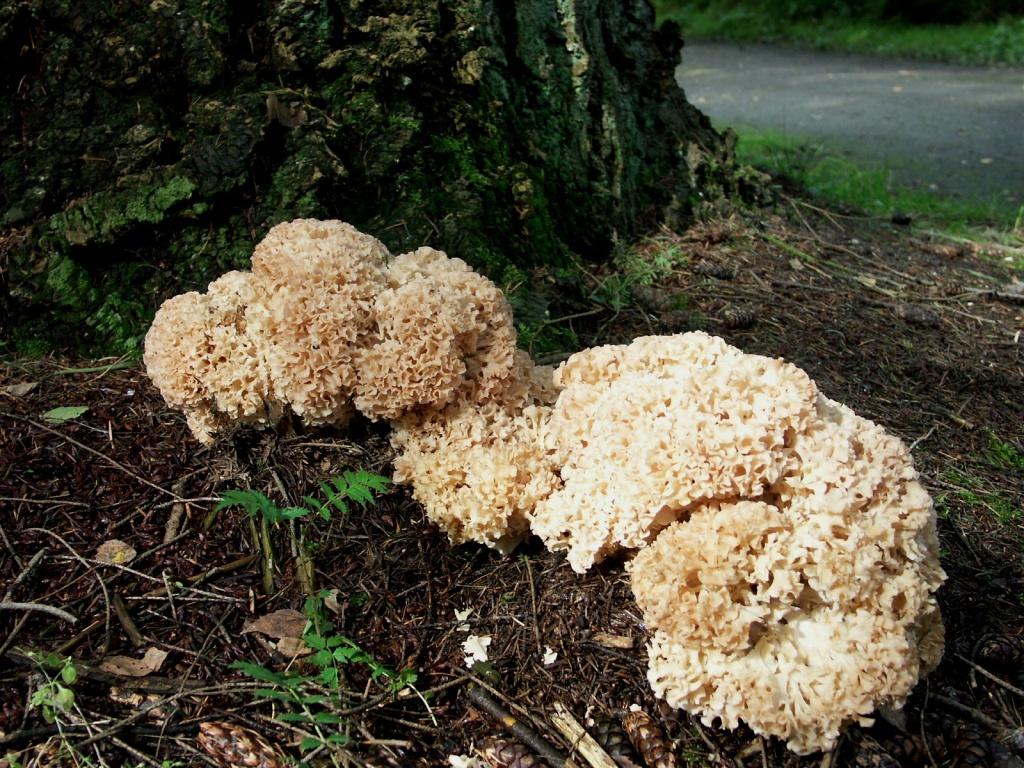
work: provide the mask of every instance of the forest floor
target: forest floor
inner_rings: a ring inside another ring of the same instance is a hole
[[[451,755],[470,755],[489,737],[510,738],[490,704],[497,702],[563,755],[574,752],[551,718],[558,704],[588,728],[639,704],[662,727],[679,766],[1018,766],[1024,699],[1024,287],[1001,247],[958,244],[784,198],[776,212],[753,211],[645,240],[611,266],[582,272],[570,301],[560,280],[537,275],[555,297],[551,317],[534,326],[535,355],[558,360],[557,340],[583,345],[626,342],[637,336],[705,328],[750,353],[784,357],[808,371],[824,393],[893,431],[908,443],[937,508],[943,565],[950,578],[939,594],[948,636],[945,660],[914,692],[904,712],[846,732],[834,754],[799,757],[745,730],[726,732],[659,707],[646,681],[646,634],[620,562],[606,562],[582,578],[533,540],[508,557],[476,545],[451,547],[402,487],[390,489],[377,503],[307,525],[319,599],[305,600],[288,522],[270,529],[277,558],[271,594],[265,594],[250,525],[238,507],[207,517],[226,490],[254,488],[286,507],[346,471],[390,472],[391,452],[384,428],[364,423],[343,434],[321,430],[284,434],[244,430],[210,450],[197,447],[180,416],[166,407],[136,362],[56,359],[0,362],[0,603],[35,603],[72,614],[0,609],[0,763],[31,765],[213,765],[196,740],[200,723],[224,722],[260,733],[296,759],[299,743],[325,742],[307,758],[316,765],[445,766]],[[307,616],[314,617],[319,636],[340,650],[337,664],[287,663]],[[466,669],[464,644],[470,636],[491,637],[488,665]],[[324,669],[338,669],[334,700],[312,697]],[[136,553],[99,554],[102,543],[123,541]]]

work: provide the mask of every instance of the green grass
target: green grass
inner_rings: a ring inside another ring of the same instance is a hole
[[[941,479],[953,488],[955,495],[973,508],[987,510],[997,521],[1000,525],[1007,526],[1017,523],[1024,517],[1024,510],[998,492],[982,486],[979,480],[955,468],[950,468],[942,473]],[[937,506],[946,507],[945,496],[937,500]]]
[[[714,0],[704,3],[696,3],[685,0],[655,0],[659,20],[677,20],[687,38],[721,39],[742,42],[760,42],[781,43],[803,47],[877,55],[913,57],[966,64],[1024,64],[1024,19],[1009,18],[997,22],[954,25],[933,25],[917,26],[836,18],[796,21],[759,12],[757,8],[735,6],[727,0]]]
[[[866,168],[827,151],[812,140],[772,131],[735,127],[738,136],[737,157],[740,162],[789,180],[812,196],[830,204],[850,207],[868,214],[887,218],[897,211],[911,215],[917,224],[937,229],[954,236],[980,238],[1010,246],[1024,247],[1024,209],[1001,199],[979,200],[942,197],[926,189],[911,189],[894,184],[888,171],[882,168]]]

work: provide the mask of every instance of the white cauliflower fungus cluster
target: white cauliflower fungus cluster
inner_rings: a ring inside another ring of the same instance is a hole
[[[865,721],[878,706],[900,707],[919,678],[938,665],[944,636],[934,594],[944,578],[938,558],[934,510],[902,441],[822,395],[806,373],[785,361],[747,354],[704,332],[640,338],[628,345],[599,347],[577,353],[553,372],[517,349],[511,309],[500,289],[461,261],[426,247],[393,258],[381,242],[339,221],[300,220],[275,226],[256,248],[251,272],[228,272],[203,293],[189,292],[164,302],[146,338],[144,363],[168,404],[184,412],[194,436],[209,445],[224,428],[241,423],[273,425],[290,412],[309,424],[343,424],[356,412],[391,423],[396,481],[409,484],[428,515],[456,543],[475,540],[506,552],[532,531],[581,573],[614,553],[636,554],[626,567],[651,637],[648,676],[654,691],[671,705],[735,728],[741,719],[757,733],[781,737],[798,754],[832,748],[845,724]]]

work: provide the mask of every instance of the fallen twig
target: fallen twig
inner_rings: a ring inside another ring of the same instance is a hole
[[[1017,687],[1000,678],[969,659],[959,654],[955,654],[957,658],[971,666],[976,671],[993,682],[1011,692],[1019,696],[1024,697],[1024,690]]]
[[[92,664],[77,660],[74,662],[76,671],[80,677],[112,685],[128,690],[138,690],[153,693],[182,693],[201,689],[206,684],[199,681],[193,681],[149,675],[145,677],[134,677],[107,672]],[[20,666],[34,669],[42,663],[46,666],[48,658],[58,655],[23,647],[16,647],[7,653],[6,657]]]
[[[120,594],[114,593],[112,603],[116,615],[118,619],[134,647],[139,647],[145,643],[145,641],[128,611]]]
[[[556,702],[554,706],[554,712],[551,716],[551,721],[568,742],[592,768],[618,768],[617,764],[591,735],[586,731],[561,702]]]
[[[0,611],[7,610],[35,611],[49,614],[71,624],[77,623],[77,618],[68,612],[61,609],[39,603],[25,602],[6,602],[0,602]]]
[[[15,579],[11,582],[2,599],[4,602],[8,601],[13,597],[14,589],[26,579],[29,577],[42,558],[49,550],[45,547],[36,552],[36,553],[24,567]]]
[[[470,700],[496,720],[517,739],[527,746],[548,763],[556,768],[562,768],[571,765],[565,756],[557,750],[543,738],[513,715],[498,701],[477,684],[472,684],[467,689]]]

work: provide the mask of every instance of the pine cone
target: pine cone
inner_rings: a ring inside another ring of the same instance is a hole
[[[227,722],[206,722],[199,725],[198,745],[220,765],[224,768],[234,768],[239,765],[249,768],[284,768],[286,763],[282,755],[263,737],[251,730]]]
[[[543,768],[544,764],[539,758],[532,754],[526,746],[514,741],[492,737],[488,737],[482,741],[478,749],[485,761],[493,768]]]
[[[884,749],[871,739],[860,742],[852,764],[857,768],[901,768],[900,763]]]
[[[620,723],[616,719],[608,717],[599,717],[591,731],[593,736],[615,762],[623,768],[639,768],[640,757],[636,753]]]
[[[722,314],[722,323],[726,329],[741,330],[752,327],[757,322],[757,313],[752,309],[745,307],[728,307]]]
[[[928,747],[932,748],[931,752],[937,756],[944,751],[941,744],[931,745],[926,745],[920,734],[905,732],[895,734],[883,742],[882,746],[886,752],[899,762],[903,766],[929,765],[931,761]]]
[[[974,646],[974,655],[978,663],[989,668],[1000,669],[1015,667],[1021,664],[1024,659],[1024,639],[1003,634],[991,633],[982,636]]]
[[[953,748],[953,756],[952,768],[992,768],[994,755],[991,748],[992,742],[975,734],[965,734],[964,738],[959,739]]]
[[[623,728],[633,745],[649,768],[676,768],[676,762],[670,746],[663,733],[653,719],[645,711],[639,710],[628,713],[623,720]]]

